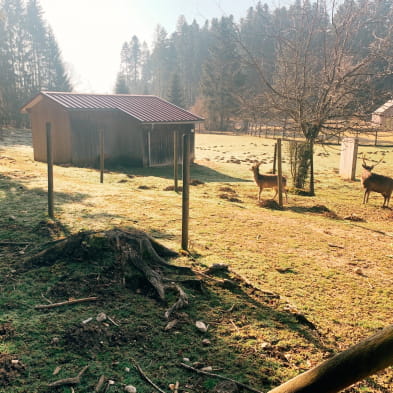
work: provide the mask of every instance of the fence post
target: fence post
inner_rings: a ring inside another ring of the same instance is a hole
[[[173,145],[174,155],[174,188],[175,192],[178,192],[178,135],[177,130],[174,130],[173,135],[173,139],[174,147]]]
[[[104,177],[104,130],[102,129],[101,128],[99,132],[100,146],[100,183],[103,183]]]
[[[48,216],[53,219],[54,217],[54,204],[53,181],[53,159],[52,144],[51,123],[46,121],[46,128],[47,150],[47,163],[48,185]]]
[[[278,177],[277,175],[278,186],[279,206],[282,207],[283,205],[283,198],[282,191],[283,193],[282,180],[282,164],[281,145],[281,138],[277,139],[277,163]]]
[[[183,173],[182,180],[183,178],[182,189],[182,241],[181,246],[183,250],[188,250],[188,238],[189,216],[189,195],[190,173],[190,162],[189,158],[190,142],[190,134],[183,134],[183,160],[182,165]]]
[[[274,146],[274,152],[273,167],[272,173],[274,174],[276,173],[276,169],[277,155],[277,141]]]

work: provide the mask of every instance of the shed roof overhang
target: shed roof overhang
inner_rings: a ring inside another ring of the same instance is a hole
[[[122,95],[87,94],[56,92],[40,92],[20,109],[22,113],[28,113],[40,102],[46,97],[62,106],[66,111],[101,111],[110,110],[119,111],[133,118],[142,124],[151,125],[159,124],[176,125],[202,123],[204,119],[171,103],[156,96],[146,95]]]

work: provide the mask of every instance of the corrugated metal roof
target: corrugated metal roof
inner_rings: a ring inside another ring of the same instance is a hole
[[[55,101],[67,109],[72,110],[93,110],[108,109],[119,110],[143,123],[186,123],[203,121],[204,119],[171,103],[156,96],[150,95],[100,94],[67,93],[63,92],[41,92],[40,94],[45,96]],[[34,98],[21,109],[25,110],[35,105],[34,103],[37,97]]]

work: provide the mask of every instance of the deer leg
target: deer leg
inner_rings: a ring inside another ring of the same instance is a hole
[[[273,199],[275,199],[278,193],[278,189],[276,187],[275,189],[275,196],[274,194]]]
[[[260,187],[258,196],[258,200],[260,203],[261,197],[261,193],[263,189],[264,188]]]
[[[369,192],[366,188],[364,195],[363,202],[363,204],[366,204],[368,200]]]

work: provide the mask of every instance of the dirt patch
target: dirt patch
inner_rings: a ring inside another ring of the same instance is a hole
[[[190,181],[190,185],[195,186],[206,184],[202,181],[197,179],[193,179]]]
[[[0,354],[0,386],[7,386],[25,370],[25,367],[21,361],[15,356],[7,354]]]
[[[276,201],[272,199],[267,199],[269,200],[263,200],[259,202],[259,206],[265,208],[273,210],[283,210],[283,206],[282,208]]]
[[[163,189],[163,191],[175,191],[175,187],[172,185],[173,186],[168,186]],[[179,187],[177,188],[180,193],[182,191],[182,187],[181,186],[177,186]]]
[[[0,340],[2,339],[4,340],[14,336],[15,332],[15,330],[11,324],[12,323],[2,323],[4,324],[0,324]]]
[[[108,347],[115,346],[122,346],[130,342],[143,341],[147,334],[147,330],[142,328],[130,331],[124,328],[120,329],[116,326],[112,326],[106,323],[89,322],[85,324],[71,326],[65,333],[63,337],[64,344],[74,352],[87,352],[96,353],[101,351]]]
[[[219,195],[219,198],[230,201],[231,202],[241,203],[244,202],[235,196],[231,194],[226,194],[224,193]]]
[[[64,236],[64,231],[61,225],[57,222],[49,219],[50,220],[43,220],[38,223],[34,228],[34,232],[44,237],[46,237],[54,239]]]

